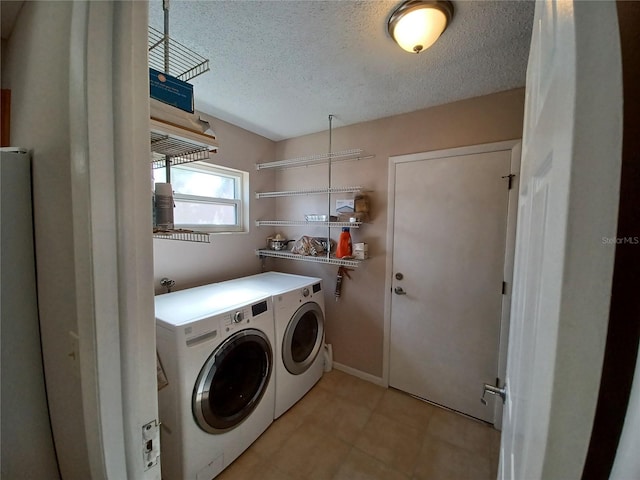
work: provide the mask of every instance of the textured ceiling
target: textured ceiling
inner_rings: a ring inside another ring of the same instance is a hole
[[[193,80],[196,108],[273,140],[279,140],[328,129],[327,115],[335,114],[334,126],[341,126],[413,111],[432,106],[524,86],[534,6],[532,1],[454,1],[455,12],[452,23],[433,47],[418,55],[406,53],[391,40],[386,30],[387,19],[399,2],[383,0],[301,1],[186,1],[172,0],[170,4],[170,36],[210,59],[211,70]],[[149,9],[150,25],[163,31],[162,0],[151,0]]]

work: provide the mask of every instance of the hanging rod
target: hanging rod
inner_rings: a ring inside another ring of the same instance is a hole
[[[331,228],[342,228],[346,227],[351,228],[359,228],[362,224],[362,222],[344,222],[334,221],[330,222],[324,221],[313,221],[291,220],[256,220],[255,225],[259,227],[262,226],[287,227],[304,226],[328,227]]]
[[[273,168],[281,168],[312,165],[315,164],[325,163],[330,160],[334,161],[337,160],[341,161],[346,160],[360,160],[372,158],[376,155],[362,156],[362,149],[351,149],[332,153],[320,154],[277,161],[256,164],[256,169],[259,170]]]
[[[265,198],[282,197],[299,196],[322,194],[331,194],[354,193],[360,192],[364,189],[358,185],[353,187],[333,187],[320,189],[302,190],[281,191],[265,192],[255,192],[256,199]]]

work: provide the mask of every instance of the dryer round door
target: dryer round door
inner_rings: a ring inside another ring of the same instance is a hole
[[[297,310],[288,324],[284,334],[282,349],[282,359],[285,367],[291,374],[298,375],[304,373],[312,364],[321,351],[324,337],[324,316],[321,308],[316,302],[309,302],[304,304]]]
[[[258,405],[268,386],[273,367],[273,358],[271,345],[265,333],[255,329],[245,329],[232,335],[214,350],[201,369],[196,382],[192,399],[192,409],[196,422],[201,429],[210,433],[222,433],[233,429],[245,420]]]

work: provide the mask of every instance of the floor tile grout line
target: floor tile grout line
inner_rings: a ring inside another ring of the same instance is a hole
[[[492,445],[486,449],[489,453],[477,451],[455,443],[446,438],[435,435],[431,430],[437,415],[457,415],[451,412],[415,398],[403,392],[392,389],[398,394],[414,399],[432,410],[423,425],[416,427],[410,424],[402,415],[393,417],[389,415],[389,411],[399,400],[386,398],[390,390],[378,386],[370,387],[361,380],[344,373],[336,376],[327,381],[328,375],[322,378],[305,397],[275,422],[285,419],[287,415],[296,415],[296,418],[288,417],[294,425],[289,432],[284,424],[284,430],[274,435],[274,440],[280,443],[272,454],[261,455],[254,447],[259,439],[249,448],[264,464],[265,468],[271,469],[287,478],[296,478],[271,460],[286,446],[288,439],[302,428],[317,428],[320,433],[344,445],[346,452],[343,458],[331,468],[336,470],[328,478],[337,479],[352,455],[356,452],[376,461],[387,471],[391,471],[408,480],[419,479],[419,460],[412,466],[411,471],[397,469],[394,464],[377,457],[357,446],[365,431],[375,415],[379,415],[392,424],[403,428],[418,429],[420,445],[418,456],[427,448],[427,443],[447,445],[447,449],[459,451],[481,460],[485,468],[488,464],[491,471],[495,471],[493,464],[494,449]],[[338,425],[333,431],[318,424],[314,425],[314,418],[322,408],[327,405],[327,400],[335,400],[350,407],[359,407],[366,411],[365,417],[358,413],[353,437],[348,432],[345,437],[338,434]],[[461,431],[466,432],[465,424],[458,420],[451,422],[444,421],[444,427],[454,428],[453,432]],[[365,399],[368,394],[375,395],[376,399],[368,403]],[[459,418],[465,418],[465,422],[473,420],[463,417]],[[261,452],[269,452],[268,447]],[[479,421],[474,425],[483,425]],[[496,441],[490,437],[490,442]]]

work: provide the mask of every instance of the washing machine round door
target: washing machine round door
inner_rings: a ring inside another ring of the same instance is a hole
[[[192,399],[192,408],[195,420],[200,428],[209,433],[222,433],[233,429],[249,416],[259,403],[268,386],[273,367],[273,358],[271,345],[265,333],[255,329],[245,329],[232,335],[213,351],[201,370],[196,382]]]
[[[287,326],[284,335],[282,349],[282,356],[283,362],[286,368],[291,374],[298,375],[304,373],[311,365],[321,351],[324,337],[324,317],[321,307],[315,302],[309,302],[302,305],[295,313]]]

